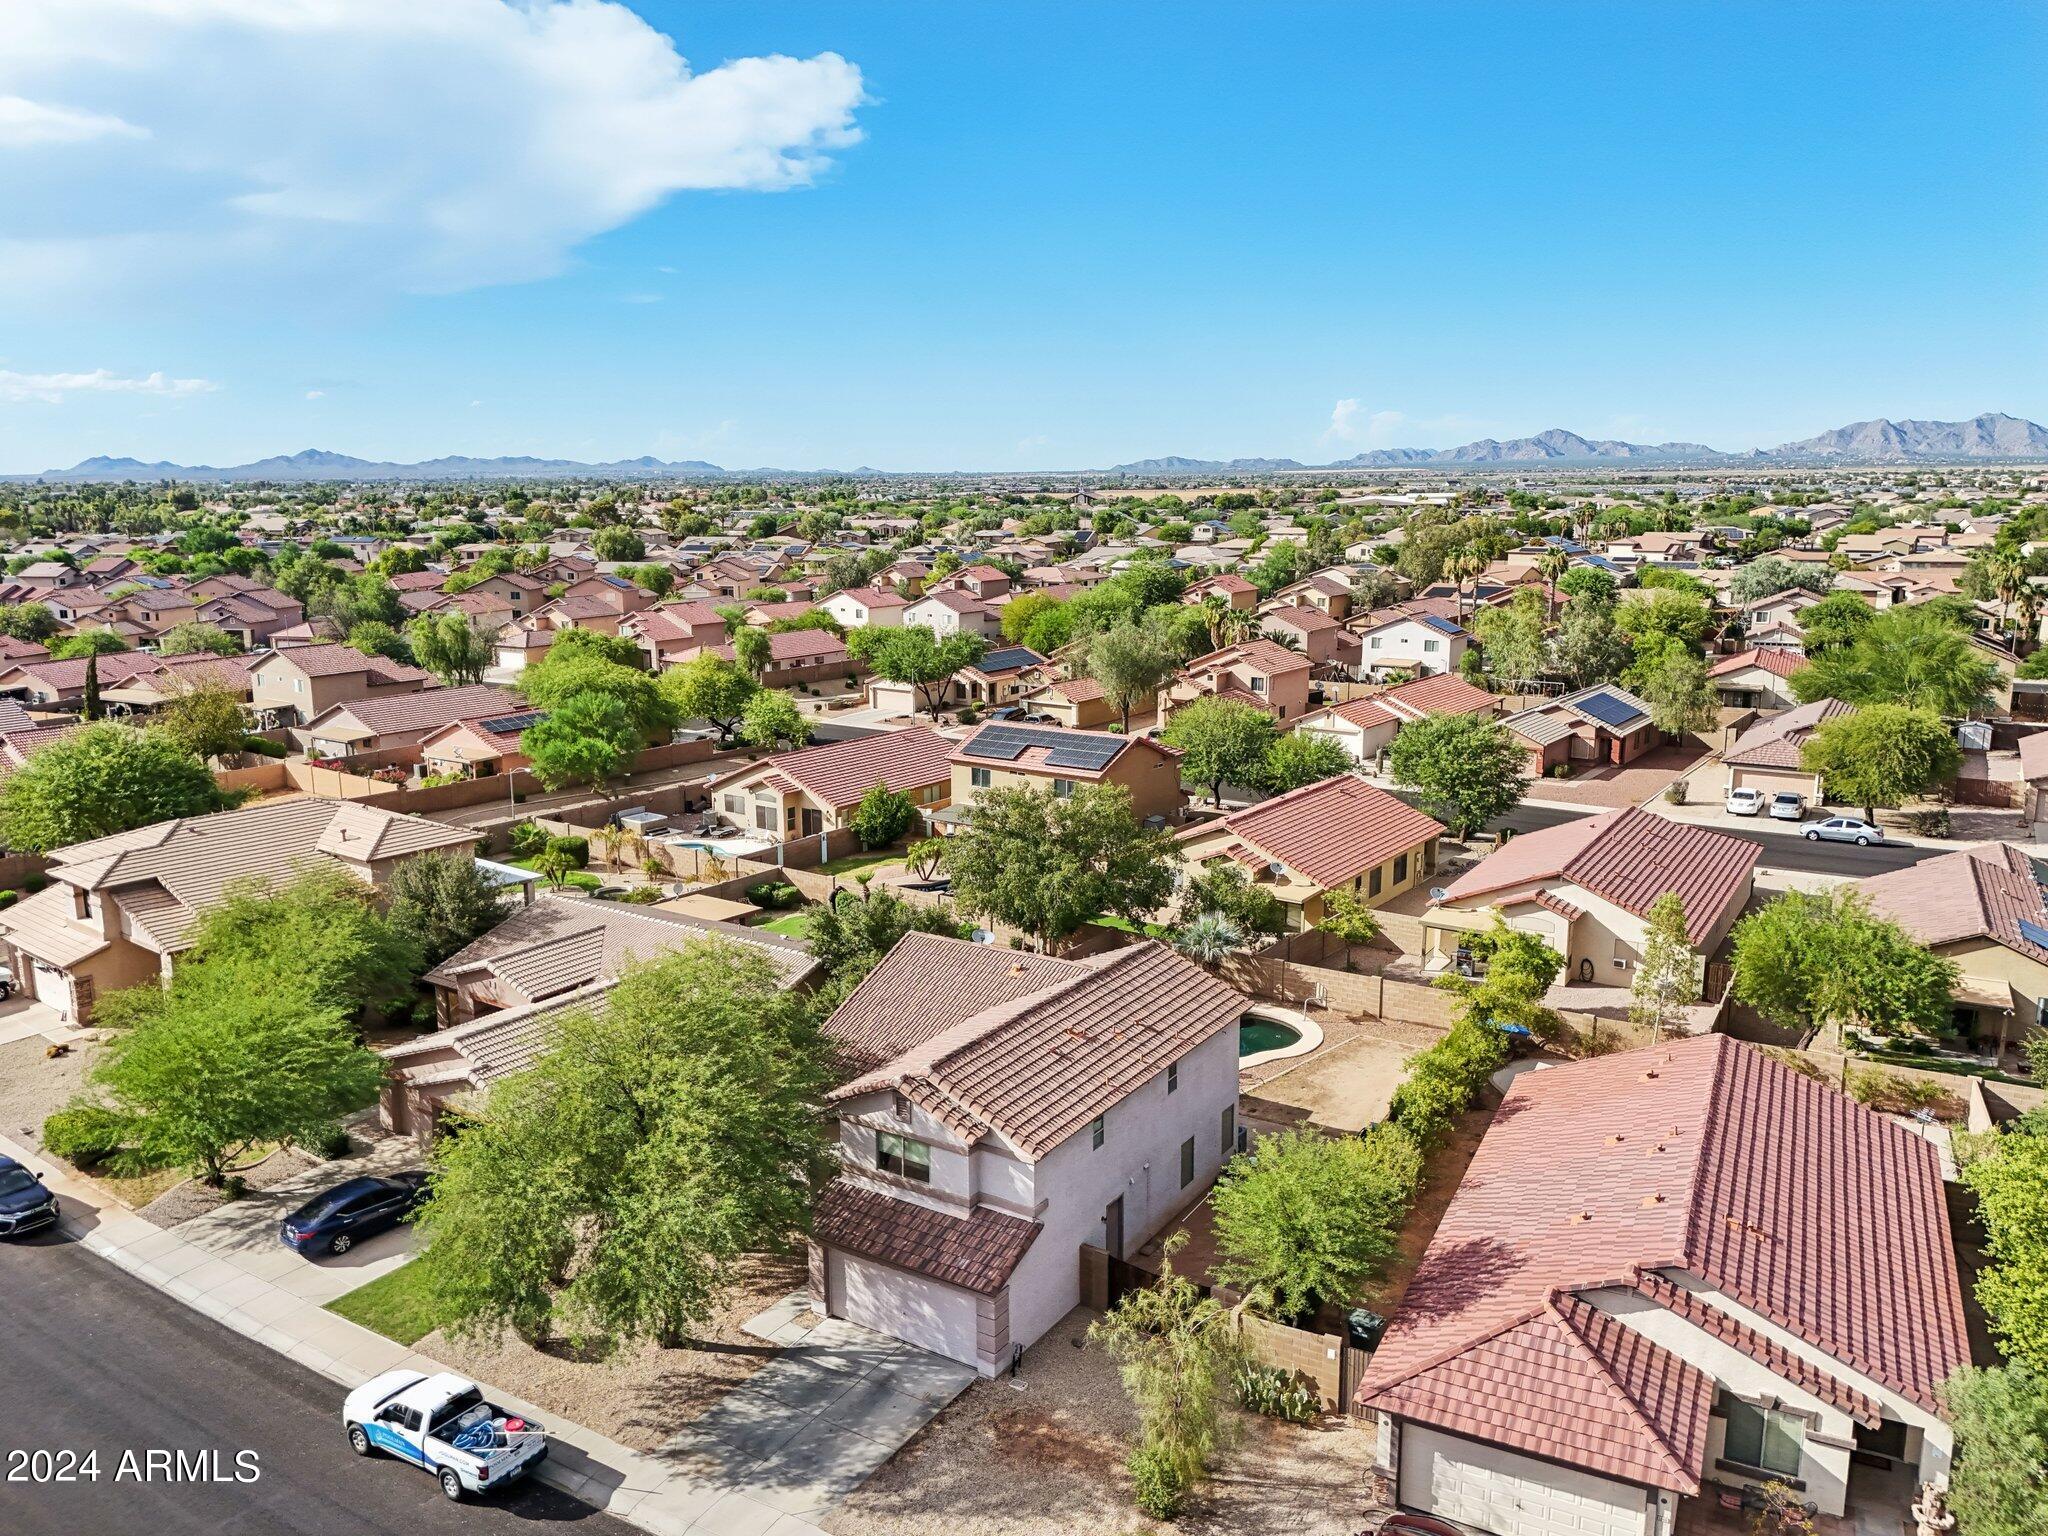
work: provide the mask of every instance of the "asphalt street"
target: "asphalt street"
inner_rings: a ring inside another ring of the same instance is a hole
[[[1712,829],[1753,842],[1764,850],[1763,864],[1772,869],[1853,877],[1862,877],[1904,868],[1947,850],[1896,842],[1861,848],[1853,844],[1810,840],[1789,835],[1754,832],[1739,824],[1717,825]],[[1510,829],[1516,832],[1527,832],[1561,824],[1596,811],[1576,811],[1559,807],[1522,805],[1491,825],[1490,830]]]
[[[427,1474],[386,1458],[358,1459],[349,1451],[339,1422],[343,1388],[198,1314],[61,1236],[49,1233],[0,1245],[0,1293],[7,1300],[0,1330],[0,1534],[22,1536],[416,1536],[420,1533],[507,1533],[559,1522],[582,1536],[638,1536],[632,1528],[530,1479],[505,1496],[450,1505]],[[96,1452],[97,1478],[56,1481],[61,1464],[32,1453],[69,1451],[80,1460]],[[149,1481],[151,1450],[173,1454],[157,1461]]]

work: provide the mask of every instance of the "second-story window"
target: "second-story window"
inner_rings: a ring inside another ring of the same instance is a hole
[[[970,769],[970,782],[972,787],[978,789],[989,788],[992,783],[992,775],[990,769],[979,767],[975,767]]]
[[[891,1132],[878,1132],[876,1140],[876,1165],[881,1171],[919,1182],[929,1182],[931,1177],[930,1147],[923,1143]]]
[[[1103,1116],[1096,1116],[1090,1124],[1091,1149],[1098,1149],[1103,1146],[1105,1137],[1105,1122]]]
[[[1056,797],[1063,798],[1072,797],[1076,787],[1073,781],[1056,778],[1052,782],[1052,792]]]
[[[1178,1062],[1169,1063],[1167,1071],[1167,1089],[1168,1093],[1176,1092],[1178,1088]]]

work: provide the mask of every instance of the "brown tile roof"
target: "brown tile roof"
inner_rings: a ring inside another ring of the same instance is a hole
[[[376,736],[432,730],[460,721],[508,712],[519,704],[519,697],[513,690],[487,683],[440,688],[430,688],[404,694],[351,700],[330,707],[306,726],[307,731],[318,736],[322,727],[353,720]]]
[[[1247,843],[1328,890],[1444,834],[1446,829],[1431,817],[1355,775],[1347,773],[1303,787],[1225,816],[1221,823]],[[1217,823],[1212,820],[1179,835],[1185,837],[1214,830]]]
[[[1740,735],[1723,753],[1724,763],[1739,766],[1798,768],[1801,764],[1801,750],[1805,741],[1820,724],[1842,715],[1853,713],[1855,706],[1833,698],[1826,698],[1802,705],[1754,725]]]
[[[1634,806],[1573,820],[1517,836],[1462,875],[1446,889],[1445,900],[1454,903],[1539,880],[1555,879],[1578,885],[1641,917],[1666,892],[1676,892],[1685,908],[1689,938],[1696,944],[1713,928],[1730,902],[1743,897],[1760,854],[1757,844],[1693,824],[1673,822]]]
[[[1897,922],[1916,942],[1929,948],[1985,937],[2039,964],[2048,965],[2048,948],[2020,931],[2021,921],[2048,930],[2048,893],[2044,893],[2034,862],[2015,845],[2001,843],[1971,848],[1927,859],[1904,869],[1865,879],[1857,887],[1875,913]]]
[[[833,1013],[824,1028],[852,1074],[865,1071],[928,1042],[938,1034],[985,1009],[1043,990],[1055,982],[1086,973],[1080,963],[912,930],[906,934]]]
[[[1310,606],[1288,605],[1271,610],[1262,615],[1264,622],[1279,624],[1303,633],[1312,633],[1342,628],[1341,622],[1319,609]]]
[[[1393,713],[1413,720],[1435,715],[1492,712],[1500,702],[1497,697],[1453,674],[1445,673],[1411,680],[1374,696],[1374,702]]]
[[[1777,648],[1744,650],[1724,658],[1709,668],[1709,676],[1717,677],[1752,667],[1758,667],[1782,678],[1788,677],[1806,665],[1805,658],[1800,654]]]
[[[1183,669],[1184,675],[1202,675],[1223,670],[1236,663],[1242,663],[1254,670],[1270,674],[1281,674],[1308,669],[1311,664],[1306,656],[1263,638],[1238,643],[1193,659]]]
[[[889,1088],[903,1092],[971,1142],[992,1129],[1034,1161],[1198,1044],[1241,1018],[1247,1001],[1231,987],[1157,943],[1149,941],[1078,962],[1080,973],[966,1016],[832,1092],[830,1099],[841,1100]],[[943,975],[953,955],[927,947],[898,963],[894,949],[882,967],[917,965]]]
[[[1494,1341],[1554,1307],[1558,1296],[1635,1285],[1647,1271],[1687,1274],[1855,1371],[1937,1413],[1939,1384],[1969,1357],[1938,1154],[1926,1140],[1727,1035],[1707,1035],[1523,1075],[1511,1087],[1433,1239],[1360,1388],[1359,1401],[1576,1464],[1603,1465],[1583,1442],[1578,1413],[1554,1410],[1585,1392],[1585,1372],[1557,1348],[1520,1348],[1505,1357]],[[1631,1391],[1644,1419],[1682,1459],[1686,1448],[1667,1432],[1674,1418]]]
[[[826,807],[853,806],[879,782],[893,791],[907,791],[950,782],[952,741],[921,725],[849,740],[822,744],[768,759],[766,764],[797,784]]]
[[[1715,1307],[1690,1290],[1677,1286],[1661,1273],[1643,1273],[1636,1282],[1638,1291],[1664,1308],[1867,1426],[1875,1429],[1884,1415],[1880,1403]]]
[[[263,662],[286,661],[308,677],[333,676],[355,673],[368,673],[386,682],[416,681],[424,682],[432,678],[430,673],[342,645],[316,644],[275,652]]]
[[[987,1296],[1000,1291],[1040,1231],[1040,1225],[983,1208],[964,1218],[840,1179],[821,1192],[814,1210],[812,1236],[817,1242]]]

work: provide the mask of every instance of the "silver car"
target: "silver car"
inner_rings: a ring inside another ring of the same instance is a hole
[[[1867,821],[1854,817],[1836,816],[1827,818],[1807,828],[1803,835],[1809,840],[1829,840],[1855,843],[1861,847],[1884,842],[1881,830]]]
[[[1768,814],[1772,819],[1783,819],[1797,822],[1803,820],[1806,808],[1803,796],[1791,791],[1782,791],[1774,794],[1769,801]]]

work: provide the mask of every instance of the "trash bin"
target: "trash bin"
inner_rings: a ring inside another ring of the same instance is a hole
[[[1370,1351],[1376,1348],[1387,1326],[1387,1319],[1369,1309],[1359,1308],[1349,1311],[1347,1322],[1348,1343],[1359,1349]]]

